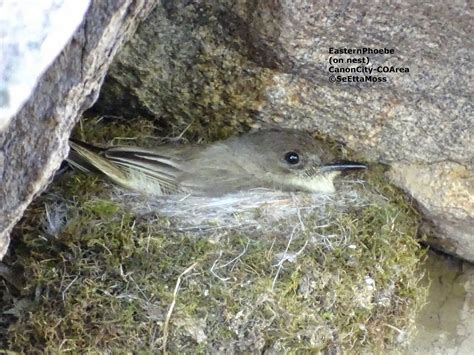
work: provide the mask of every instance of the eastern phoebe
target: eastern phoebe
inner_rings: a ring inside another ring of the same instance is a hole
[[[267,188],[288,191],[299,191],[330,193],[334,191],[333,179],[342,171],[367,168],[365,164],[348,161],[336,161],[324,142],[317,141],[304,131],[285,129],[269,129],[250,133],[209,144],[172,146],[165,145],[150,149],[128,146],[118,146],[104,149],[74,140],[70,141],[71,151],[67,159],[70,164],[85,172],[95,172],[104,175],[121,186],[148,194],[158,195],[184,193],[215,196],[255,188]]]

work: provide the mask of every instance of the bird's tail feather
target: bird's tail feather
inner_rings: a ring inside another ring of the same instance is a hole
[[[90,145],[86,143],[71,139],[69,143],[71,148],[69,155],[66,160],[74,167],[84,172],[91,172],[104,174],[113,181],[122,185],[126,179],[126,174],[114,164],[112,163],[102,155],[103,149]]]
[[[128,188],[142,192],[158,195],[177,193],[182,192],[177,181],[177,176],[180,171],[177,164],[171,159],[152,151],[136,147],[115,147],[108,149],[104,149],[93,146],[83,142],[70,139],[70,153],[67,160],[72,166],[86,173],[98,173],[104,175],[113,182],[122,186]]]

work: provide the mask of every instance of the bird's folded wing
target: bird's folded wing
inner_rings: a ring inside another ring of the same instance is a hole
[[[102,173],[114,182],[125,187],[142,192],[160,195],[178,193],[182,192],[176,178],[179,173],[179,165],[170,158],[161,155],[150,150],[134,147],[116,147],[108,149],[102,149],[94,147],[82,142],[74,141],[70,141],[71,152],[67,159],[69,163],[80,170],[87,172],[91,172]]]
[[[177,180],[181,170],[179,163],[175,159],[162,155],[155,151],[134,147],[115,147],[109,149],[104,152],[104,156],[110,161],[126,170],[129,175],[136,180],[137,184],[145,184],[144,188],[158,194],[169,194],[183,192],[179,185]],[[157,189],[156,184],[159,184],[161,192],[155,191]]]

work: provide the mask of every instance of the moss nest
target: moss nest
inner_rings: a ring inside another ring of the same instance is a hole
[[[152,199],[119,190],[96,178],[69,171],[58,176],[48,190],[33,203],[14,232],[12,247],[2,266],[3,281],[0,291],[3,298],[0,328],[3,348],[26,353],[38,353],[76,350],[96,352],[113,351],[177,352],[244,351],[284,352],[288,351],[375,352],[402,346],[412,332],[414,316],[424,300],[426,289],[418,284],[422,275],[418,266],[424,254],[416,239],[419,217],[403,194],[384,180],[382,167],[375,167],[363,176],[365,181],[340,179],[339,193],[330,197],[262,191],[250,194],[239,194],[223,199]],[[130,137],[137,134],[136,126],[141,127],[139,142],[145,144],[146,136],[153,134],[153,125],[122,123],[111,125],[94,121],[93,129],[78,129],[76,134],[90,141],[108,140],[113,136]]]

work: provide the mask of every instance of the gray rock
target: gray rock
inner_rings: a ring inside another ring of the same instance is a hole
[[[362,4],[349,2],[277,1],[162,1],[140,29],[133,40],[123,49],[112,66],[96,110],[132,118],[137,114],[154,117],[165,126],[172,126],[178,133],[192,122],[192,127],[204,127],[218,138],[230,131],[271,124],[308,129],[343,142],[369,160],[393,165],[390,176],[395,183],[417,199],[425,216],[425,229],[432,232],[431,242],[445,250],[474,262],[474,208],[472,200],[473,158],[473,70],[472,4],[466,0],[453,4],[439,1],[422,4],[413,0],[398,4]],[[381,66],[408,68],[409,72],[375,73],[383,82],[331,83],[328,78],[333,74],[329,70],[333,58],[346,61],[333,67],[356,67],[360,64],[347,64],[348,58],[365,58],[373,70]],[[346,55],[330,54],[329,48],[385,48],[394,50],[394,54]]]
[[[67,141],[71,130],[79,115],[95,101],[104,76],[109,64],[118,48],[128,34],[133,33],[140,20],[149,13],[154,5],[154,2],[139,0],[122,0],[109,2],[93,2],[90,7],[82,24],[59,56],[41,77],[33,94],[17,114],[10,119],[8,115],[15,111],[14,106],[8,107],[6,100],[2,103],[2,111],[4,126],[0,134],[0,260],[5,253],[9,242],[8,234],[34,196],[43,190],[49,180],[68,152]],[[37,60],[22,69],[26,72],[31,71],[31,75],[27,75],[31,83],[35,74],[43,70],[44,60]],[[50,17],[45,17],[44,26],[44,33],[58,29],[48,25],[58,13],[53,5],[49,13]],[[0,78],[7,78],[15,72],[7,72],[12,66],[2,64]],[[21,65],[30,59],[21,57],[31,55],[31,52],[23,51],[17,59]],[[21,22],[19,18],[12,18],[10,23]],[[2,92],[15,92],[8,89],[2,86]],[[18,46],[26,40],[20,36]],[[9,57],[3,63],[10,63],[13,59]],[[12,102],[17,103],[22,100],[14,98]],[[68,36],[67,29],[63,28],[65,36]],[[48,53],[49,59],[56,53]],[[62,2],[55,1],[56,6]],[[16,84],[14,79],[10,84]]]
[[[423,232],[430,236],[429,243],[437,248],[462,257],[468,260],[474,260],[474,238],[472,237],[474,222],[473,212],[474,208],[474,180],[472,174],[465,166],[452,162],[439,162],[441,163],[425,164],[394,163],[388,175],[395,183],[410,193],[417,202],[420,209],[424,216]]]
[[[0,35],[1,41],[0,51],[0,130],[6,126],[12,116],[15,115],[31,94],[40,76],[54,60],[70,39],[81,22],[89,5],[89,0],[69,2],[62,0],[49,0],[45,1],[32,2],[26,6],[21,2],[0,2]]]

